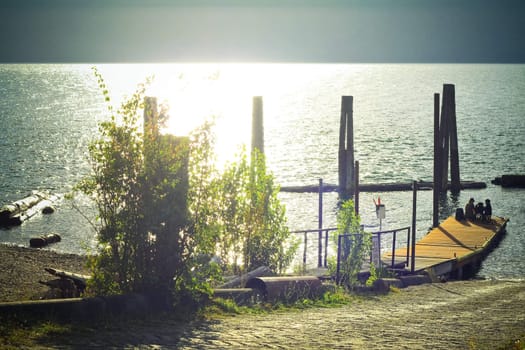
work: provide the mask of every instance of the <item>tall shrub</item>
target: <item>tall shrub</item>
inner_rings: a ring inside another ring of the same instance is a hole
[[[276,272],[282,272],[290,265],[298,246],[291,235],[287,223],[285,208],[278,199],[279,186],[275,184],[273,175],[267,170],[263,154],[256,150],[251,154],[251,160],[247,158],[246,152],[243,148],[235,161],[227,166],[221,177],[220,184],[220,201],[219,201],[221,229],[217,245],[226,260],[232,262],[235,268],[249,271],[261,266],[266,266]]]
[[[93,277],[89,287],[96,294],[115,294],[133,292],[155,292],[166,296],[191,294],[195,290],[207,292],[202,288],[202,280],[189,277],[194,269],[199,242],[195,237],[187,206],[188,188],[188,165],[189,145],[187,139],[158,135],[159,123],[163,120],[153,111],[145,111],[153,116],[145,125],[142,133],[139,112],[143,106],[145,88],[141,85],[136,93],[123,104],[116,114],[112,113],[109,120],[100,124],[100,138],[90,145],[89,152],[92,162],[92,175],[79,185],[80,189],[93,197],[99,213],[98,237],[98,251],[90,259]],[[102,77],[96,73],[107,100],[109,99]]]
[[[250,270],[264,265],[277,272],[283,272],[285,268],[289,266],[294,256],[298,246],[297,242],[293,241],[286,221],[285,208],[278,199],[279,187],[275,184],[273,175],[267,171],[264,154],[255,149],[252,153],[248,171],[249,175],[246,185],[245,196],[247,203],[245,214],[245,233],[244,264],[246,269]]]
[[[218,276],[217,264],[210,262],[211,255],[222,254],[223,261],[240,261],[247,270],[263,265],[269,266],[272,270],[281,271],[291,262],[296,246],[290,243],[290,234],[286,224],[285,210],[277,198],[278,188],[274,183],[273,176],[267,172],[263,155],[254,153],[249,164],[244,153],[222,175],[216,170],[213,150],[214,138],[211,125],[206,124],[191,135],[190,139],[159,135],[159,127],[163,119],[156,111],[156,101],[151,111],[146,108],[147,117],[142,130],[139,112],[143,107],[145,86],[140,86],[138,90],[115,114],[110,107],[111,117],[100,125],[101,137],[90,145],[89,151],[92,162],[92,175],[79,185],[80,189],[93,197],[99,212],[98,239],[98,251],[90,260],[93,276],[89,288],[97,294],[113,294],[133,292],[156,292],[167,296],[171,295],[185,302],[211,294],[210,283]],[[102,77],[96,73],[107,101],[109,96]]]
[[[197,226],[196,231],[206,232],[208,253],[218,255],[222,263],[223,270],[236,273],[253,269],[264,265],[276,272],[281,272],[289,266],[295,254],[297,247],[286,224],[285,208],[278,199],[279,188],[274,182],[273,175],[267,171],[263,155],[257,152],[248,160],[245,149],[241,150],[234,161],[226,165],[221,173],[212,164],[213,154],[206,152],[213,148],[205,145],[213,142],[211,125],[207,125],[196,134],[198,142],[191,142],[197,148],[193,151],[197,156],[190,157],[190,185],[190,210]]]

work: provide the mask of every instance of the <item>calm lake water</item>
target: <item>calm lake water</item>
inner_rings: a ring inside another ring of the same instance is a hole
[[[268,166],[282,186],[316,184],[321,177],[325,183],[337,183],[337,150],[341,95],[354,95],[355,158],[360,161],[361,183],[427,181],[432,179],[433,153],[433,94],[442,92],[443,83],[455,83],[461,179],[487,182],[487,189],[462,191],[459,196],[448,196],[441,209],[443,219],[472,197],[480,201],[490,197],[495,215],[510,217],[506,237],[485,261],[479,275],[492,278],[524,278],[525,271],[525,189],[504,189],[489,182],[502,174],[525,174],[525,65],[393,65],[383,64],[335,65],[325,64],[193,64],[127,65],[96,65],[105,78],[112,95],[112,104],[118,106],[124,95],[130,95],[147,76],[155,76],[147,93],[170,106],[170,133],[185,134],[213,114],[217,119],[218,156],[221,162],[232,158],[240,143],[249,144],[252,96],[264,96],[265,145]],[[18,199],[37,189],[63,194],[90,171],[86,146],[97,134],[97,123],[107,118],[107,109],[90,65],[0,65],[0,169],[0,202],[4,204]],[[67,201],[59,201],[57,213],[47,216],[37,215],[19,227],[0,229],[0,241],[27,246],[30,237],[51,232],[60,233],[64,241],[47,249],[81,254],[94,245],[94,232],[88,222],[96,217],[89,202],[79,198],[74,205]],[[380,196],[387,209],[381,228],[388,229],[411,226],[412,192],[361,193],[361,221],[371,232],[379,229],[372,200]],[[318,228],[317,194],[281,193],[281,199],[286,206],[291,230]],[[432,222],[432,191],[419,191],[417,205],[417,235],[424,236]],[[326,193],[324,200],[324,227],[335,227],[336,193]],[[316,256],[308,258],[315,264]]]

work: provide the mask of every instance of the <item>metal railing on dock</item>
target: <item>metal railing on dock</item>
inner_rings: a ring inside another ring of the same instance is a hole
[[[327,228],[323,229],[313,229],[292,231],[291,234],[302,234],[304,238],[303,259],[303,265],[306,266],[308,249],[308,235],[316,233],[318,234],[317,238],[318,242],[318,267],[327,267],[328,244],[329,238],[329,232],[336,231],[338,228]],[[323,246],[323,240],[324,242],[324,249]]]
[[[410,237],[411,227],[402,227],[404,228],[382,231],[372,232],[372,247],[369,259],[363,262],[363,267],[366,271],[372,262],[378,267],[384,266],[382,259],[381,261],[382,255],[381,250],[382,236],[387,235],[392,235],[392,257],[390,267],[391,269],[395,269],[398,264],[403,264],[403,267],[409,265],[410,243]],[[351,234],[338,235],[337,263],[336,270],[336,280],[338,284],[342,280],[341,271],[341,264],[342,260],[346,259],[350,251],[352,245],[357,244],[362,244],[362,233],[355,233]],[[398,232],[402,232],[407,231],[407,238],[406,243],[407,247],[406,252],[406,260],[396,262],[396,257],[395,253],[398,239]]]
[[[373,256],[374,252],[373,248],[370,259],[371,262],[377,263],[381,262],[381,239],[382,235],[392,234],[392,256],[390,268],[394,269],[396,265],[395,257],[396,258],[395,254],[397,243],[397,233],[405,231],[407,232],[406,247],[406,260],[397,263],[404,263],[407,267],[409,263],[410,251],[410,239],[411,227],[405,227],[397,229],[383,231],[373,232],[372,235],[374,241],[374,234],[377,238],[377,243],[378,245],[376,249],[378,256],[376,257]]]
[[[411,228],[408,227],[382,231],[372,232],[372,240],[376,245],[375,250],[373,246],[369,261],[378,264],[382,264],[381,260],[382,254],[381,252],[383,243],[382,240],[385,236],[391,235],[391,249],[392,255],[390,268],[395,268],[396,264],[404,263],[407,267],[409,263]],[[291,234],[303,235],[303,259],[302,257],[303,266],[306,266],[307,262],[309,248],[308,244],[310,240],[309,235],[313,234],[317,234],[317,247],[318,267],[327,267],[327,263],[329,239],[329,232],[337,231],[337,228],[326,228],[322,229],[313,229],[292,231]],[[399,234],[406,231],[407,236],[406,241],[406,260],[400,261],[396,261],[396,250],[398,246]],[[341,256],[341,237],[346,235],[339,235],[338,241],[337,254],[338,257],[337,262],[339,265],[339,259]]]

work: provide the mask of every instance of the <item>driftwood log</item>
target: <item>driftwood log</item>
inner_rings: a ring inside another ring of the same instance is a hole
[[[77,296],[81,294],[86,288],[87,282],[92,276],[79,274],[52,268],[45,268],[44,270],[54,276],[59,277],[59,279],[46,282],[39,281],[41,283],[49,286],[52,288],[60,289],[62,295],[68,295]]]
[[[49,281],[39,281],[39,283],[43,284],[51,288],[52,291],[56,291],[51,294],[46,295],[45,299],[52,298],[74,298],[80,296],[81,292],[72,280],[63,278],[54,279]]]
[[[24,198],[3,206],[0,209],[0,225],[7,226],[19,225],[24,221],[41,211],[45,213],[51,213],[55,210],[51,207],[53,202],[59,199],[58,195],[53,195],[46,192],[35,191],[28,196]]]
[[[30,241],[30,247],[37,248],[43,247],[53,243],[56,243],[61,241],[61,237],[58,233],[52,233],[47,235],[43,235],[39,237],[31,238]]]

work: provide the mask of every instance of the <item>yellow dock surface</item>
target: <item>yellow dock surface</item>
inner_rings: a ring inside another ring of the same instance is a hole
[[[491,245],[492,242],[505,232],[505,227],[508,219],[497,217],[493,217],[491,223],[467,220],[459,221],[451,216],[438,226],[434,228],[425,236],[420,240],[416,242],[415,249],[415,266],[414,271],[426,271],[434,275],[442,275],[453,271],[464,265],[474,262],[479,262],[483,255]],[[407,247],[395,251],[396,260],[404,256],[406,259]],[[391,260],[393,254],[389,253],[382,257],[387,262]],[[412,253],[410,250],[410,257]]]

